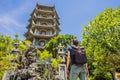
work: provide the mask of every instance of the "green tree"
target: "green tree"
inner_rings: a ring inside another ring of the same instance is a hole
[[[71,40],[77,38],[75,36],[68,34],[64,35],[59,35],[53,38],[45,45],[45,49],[49,51],[51,51],[49,52],[53,54],[53,57],[56,57],[57,53],[57,51],[59,43],[62,43],[60,44],[64,45],[65,49],[69,46],[67,45],[70,45]]]
[[[43,74],[41,75],[46,76],[50,74],[54,74],[52,76],[53,79],[55,74],[56,75],[57,74],[58,76],[58,66],[61,61],[61,58],[56,59],[58,58],[53,58],[52,55],[53,54],[48,52],[50,51],[45,50],[41,52],[40,50],[37,50],[37,52],[39,55],[37,62],[44,63],[42,64],[47,64],[48,63],[49,64],[50,62],[51,66],[50,65],[48,69],[46,65],[43,70]],[[46,77],[39,76],[44,80],[46,79]],[[51,70],[49,69],[52,68]]]
[[[0,79],[2,80],[2,76],[3,76],[5,70],[8,70],[10,67],[9,60],[9,56],[11,49],[12,51],[13,45],[13,41],[11,37],[9,36],[0,35]]]
[[[15,36],[15,39],[13,39],[9,36],[0,35],[0,80],[2,80],[2,75],[3,77],[4,72],[14,67],[18,67],[16,66],[11,66],[11,60],[13,60],[17,57],[16,56],[15,54],[12,54],[12,50],[13,52],[15,45],[16,47],[16,43],[17,43],[18,51],[20,51],[20,53],[21,53],[27,49],[29,47],[27,46],[31,44],[31,42],[27,40],[20,41],[18,37],[20,36],[17,34]]]
[[[65,49],[69,46],[67,45],[70,45],[71,40],[77,37],[74,36],[69,34],[65,34],[67,35],[59,35],[53,38],[45,45],[45,49],[49,51],[51,54],[52,52],[54,59],[56,57],[57,53],[57,51],[59,43],[62,43],[60,44],[64,45]]]
[[[109,71],[110,72],[113,72],[115,69],[120,63],[119,60],[120,62],[120,8],[115,9],[109,8],[108,8],[104,10],[105,11],[101,13],[92,20],[89,23],[89,24],[83,27],[83,40],[82,42],[86,49],[87,54],[91,71],[91,75],[92,74],[96,77],[101,77],[101,76],[107,79],[107,80],[111,80]]]

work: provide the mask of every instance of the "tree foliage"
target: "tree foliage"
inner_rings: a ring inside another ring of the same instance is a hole
[[[20,36],[17,34],[15,34],[15,39],[13,39],[9,36],[0,35],[0,80],[2,80],[2,75],[3,77],[4,72],[12,68],[13,67],[17,67],[15,66],[11,66],[11,60],[13,60],[17,57],[16,56],[15,54],[12,54],[12,50],[14,49],[16,41],[19,45],[18,49],[20,52],[21,53],[27,49],[28,45],[32,44],[31,43],[31,42],[26,40],[20,41],[18,37]]]
[[[58,58],[54,58],[52,57],[52,53],[49,53],[49,51],[45,50],[41,52],[42,51],[37,50],[37,52],[39,55],[39,56],[38,60],[42,62],[48,62],[52,64],[52,67],[57,68],[58,68],[58,64],[61,62],[61,58],[60,57]]]
[[[119,65],[120,64],[119,60],[120,62],[120,8],[115,9],[109,8],[106,9],[92,20],[89,23],[89,24],[83,27],[83,42],[82,42],[86,49],[87,54],[89,62],[90,68],[95,76],[99,76],[103,74],[103,77],[105,77],[105,74],[109,71],[111,71],[116,68],[115,67]],[[109,77],[108,79],[110,80]]]
[[[53,57],[56,57],[57,53],[57,51],[59,43],[62,43],[60,44],[64,45],[65,49],[67,49],[68,45],[70,45],[71,40],[77,38],[75,36],[68,34],[64,35],[59,35],[53,38],[45,45],[45,49],[49,51],[51,51],[49,52],[53,54]]]
[[[0,79],[2,79],[2,75],[3,75],[5,70],[8,70],[10,66],[9,64],[9,60],[8,57],[9,59],[9,54],[13,47],[13,42],[12,38],[8,36],[0,35]]]

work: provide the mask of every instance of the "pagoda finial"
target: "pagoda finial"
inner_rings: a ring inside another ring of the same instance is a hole
[[[36,0],[36,3],[38,3],[38,0]]]
[[[54,0],[53,7],[55,7],[55,0]]]

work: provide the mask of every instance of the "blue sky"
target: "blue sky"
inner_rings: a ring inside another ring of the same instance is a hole
[[[120,6],[120,0],[1,0],[0,3],[0,34],[3,34],[8,36],[12,36],[14,39],[14,34],[18,33],[21,40],[25,39],[24,34],[27,30],[26,27],[29,23],[28,21],[30,17],[30,15],[35,7],[37,1],[40,4],[44,5],[48,5],[52,6],[55,5],[56,10],[60,18],[60,20],[59,20],[61,25],[59,26],[61,29],[60,35],[61,34],[71,34],[77,36],[78,39],[81,40],[82,40],[82,35],[81,33],[82,29],[81,27],[88,24],[89,21],[91,20],[106,8],[116,8]]]

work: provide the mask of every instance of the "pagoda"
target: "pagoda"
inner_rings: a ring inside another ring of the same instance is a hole
[[[56,11],[54,6],[51,6],[41,5],[37,3],[35,8],[31,14],[31,18],[29,19],[29,23],[27,27],[25,28],[27,28],[27,32],[25,34],[26,39],[31,41],[32,42],[32,46],[35,47],[39,48],[40,49],[44,49],[44,45],[52,38],[58,35],[60,31],[59,25],[60,25],[59,21],[59,17]]]

